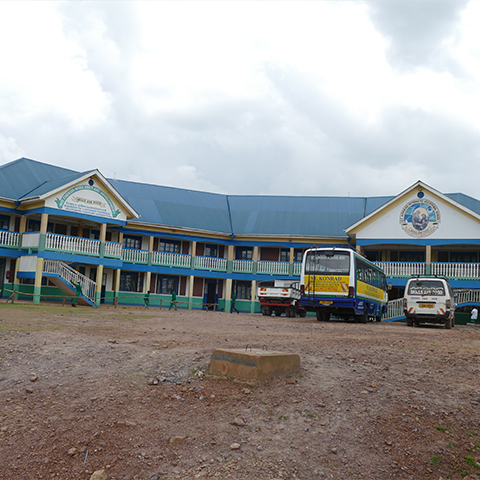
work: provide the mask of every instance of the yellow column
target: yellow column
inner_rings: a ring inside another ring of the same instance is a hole
[[[192,310],[193,306],[192,304],[193,298],[194,279],[195,277],[194,276],[190,276],[189,278],[188,287],[188,310]]]
[[[97,268],[96,286],[95,297],[95,301],[96,305],[100,305],[101,297],[101,293],[103,278],[103,274],[104,266],[100,264]]]
[[[426,248],[426,267],[425,271],[427,275],[431,273],[432,252],[432,248],[431,245],[427,245]]]
[[[35,274],[33,303],[35,304],[39,304],[40,302],[41,286],[43,271],[43,265],[44,259],[39,257],[37,257],[37,262]]]
[[[257,286],[257,281],[252,281],[251,301],[250,312],[251,314],[255,313],[256,292]]]

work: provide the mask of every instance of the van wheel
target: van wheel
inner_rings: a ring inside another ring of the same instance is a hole
[[[445,328],[447,329],[451,329],[452,327],[453,320],[449,319],[447,320],[446,320],[445,324]]]
[[[413,327],[414,322],[412,318],[407,318],[406,323],[407,321],[407,326],[409,327]]]

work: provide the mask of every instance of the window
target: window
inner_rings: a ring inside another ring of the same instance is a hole
[[[296,248],[298,249],[294,249],[294,262],[301,263],[303,260],[304,250],[300,248],[301,249]]]
[[[282,248],[280,252],[280,261],[283,262],[289,262],[290,260],[290,249],[288,248]]]
[[[253,249],[250,247],[237,247],[236,250],[236,259],[239,260],[252,260],[253,258]]]
[[[237,299],[242,299],[251,300],[251,282],[247,281],[238,281],[236,285],[236,291]]]
[[[456,263],[468,263],[477,262],[477,253],[475,252],[450,252],[450,261]]]
[[[92,239],[100,239],[100,230],[96,230],[92,229],[90,232],[90,234],[89,238]],[[141,237],[139,237],[140,239],[140,245],[141,243]]]
[[[206,244],[205,247],[205,256],[214,257],[218,257],[218,246],[216,245],[210,244]]]
[[[28,219],[27,227],[26,231],[29,232],[39,232],[40,230],[40,221],[36,220]]]
[[[403,251],[405,252],[400,252],[400,256],[399,261],[402,262],[419,262],[424,263],[425,261],[425,252],[423,251],[420,252],[416,251]]]
[[[143,274],[136,272],[123,272],[120,276],[120,291],[141,292],[143,291]]]
[[[123,244],[124,248],[129,249],[141,249],[142,239],[143,238],[139,236],[125,235],[124,237]]]
[[[160,238],[159,243],[158,251],[162,252],[173,253],[180,253],[180,247],[181,243],[180,241],[161,239]]]
[[[4,215],[0,215],[0,230],[9,230],[10,218],[10,217]]]
[[[170,276],[158,276],[157,278],[156,293],[161,294],[171,294],[172,290],[173,291],[178,294],[178,277]]]

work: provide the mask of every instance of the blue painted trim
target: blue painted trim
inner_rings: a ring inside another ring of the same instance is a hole
[[[251,241],[242,241],[216,238],[192,235],[187,235],[174,233],[162,232],[156,233],[149,230],[126,228],[111,228],[111,230],[122,232],[126,234],[142,235],[151,236],[155,238],[165,238],[199,242],[204,243],[239,246],[247,246],[251,247],[256,246],[275,246],[287,248],[309,248],[313,246],[314,242],[284,242],[252,239]],[[321,244],[322,247],[348,247],[347,238],[345,238],[345,243],[335,243]],[[222,235],[229,235],[227,232]]]
[[[117,269],[121,269],[123,264],[122,260],[106,258],[95,257],[84,255],[67,254],[47,251],[38,252],[38,257],[46,259],[61,260],[67,262],[74,262],[78,264],[95,265],[102,265],[109,268]]]
[[[480,245],[480,239],[362,239],[358,240],[357,238],[356,244],[359,246],[374,246],[387,244],[390,245],[422,245],[420,246],[435,245]]]
[[[0,247],[0,257],[15,258],[16,258],[20,257],[23,252],[14,248],[12,248]]]
[[[35,277],[35,272],[19,272],[21,271],[17,272],[17,278],[25,278],[34,279]]]
[[[12,208],[4,207],[0,206],[0,211],[1,211],[9,213],[18,213],[18,210],[14,208]]]
[[[70,217],[80,219],[84,219],[99,223],[105,223],[119,225],[126,225],[128,222],[115,219],[97,216],[88,215],[56,209],[49,207],[42,207],[37,209],[23,210],[21,211],[17,210],[16,213],[24,215],[27,214],[38,213],[40,214],[45,213],[50,215]]]

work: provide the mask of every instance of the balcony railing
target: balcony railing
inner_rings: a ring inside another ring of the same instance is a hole
[[[413,276],[420,275],[425,275],[426,271],[426,264],[419,262],[372,262],[376,265],[382,269],[388,278],[409,278]]]
[[[189,255],[163,252],[154,251],[152,254],[152,265],[175,267],[182,268],[190,268],[191,264],[191,256]]]
[[[38,248],[40,240],[40,232],[28,232],[22,234],[22,248],[26,249],[29,248]]]
[[[431,263],[431,273],[440,276],[444,276],[449,279],[462,280],[480,280],[480,263]]]
[[[223,258],[212,257],[204,256],[195,256],[194,259],[194,268],[201,270],[219,271],[226,272],[227,270],[227,259]]]
[[[108,241],[106,241],[105,244],[105,248],[104,255],[105,257],[109,257],[121,259],[122,255],[123,245],[120,243]]]
[[[253,273],[253,266],[254,262],[249,260],[233,260],[233,272],[236,273]]]
[[[259,261],[257,265],[257,273],[268,274],[273,275],[288,276],[289,272],[289,263],[287,262],[263,261]]]
[[[124,262],[136,264],[148,264],[148,250],[127,249],[123,249],[122,255],[122,259]]]
[[[293,270],[293,275],[296,276],[300,276],[301,274],[301,268],[302,264],[301,262],[297,262],[292,265],[294,265]]]
[[[20,235],[19,233],[5,230],[0,230],[0,246],[4,247],[17,248],[18,248],[19,244]]]
[[[76,237],[50,233],[46,233],[45,248],[47,250],[66,253],[70,253],[93,256],[99,256],[100,252],[100,241],[96,239],[92,239],[80,237]]]

